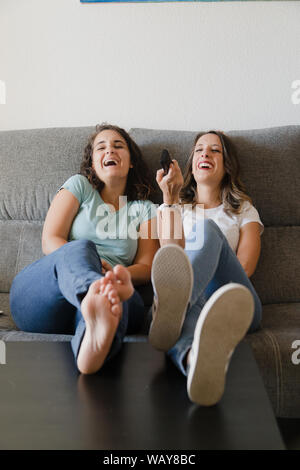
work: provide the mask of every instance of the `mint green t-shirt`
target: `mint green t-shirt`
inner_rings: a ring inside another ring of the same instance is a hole
[[[78,200],[80,205],[79,210],[72,224],[69,235],[69,241],[83,239],[87,239],[93,241],[96,245],[99,256],[105,260],[114,267],[117,264],[128,266],[132,264],[136,254],[138,245],[138,232],[141,224],[150,219],[156,217],[156,206],[150,200],[129,201],[117,211],[113,207],[106,204],[102,199],[98,191],[94,189],[85,176],[77,174],[68,179],[61,187],[70,191]]]

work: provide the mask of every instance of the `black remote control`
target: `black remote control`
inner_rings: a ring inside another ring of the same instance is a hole
[[[170,165],[172,162],[172,160],[167,149],[163,149],[160,160],[160,163],[162,167],[164,170],[164,175],[166,175],[168,173]]]

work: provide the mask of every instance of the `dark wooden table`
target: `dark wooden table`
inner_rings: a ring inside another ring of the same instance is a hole
[[[264,386],[250,348],[246,343],[240,344],[233,355],[228,374],[225,394],[218,405],[208,408],[197,406],[189,401],[186,391],[186,380],[164,354],[153,349],[146,343],[125,343],[122,352],[98,373],[92,376],[84,376],[77,373],[70,345],[66,343],[8,342],[6,346],[6,365],[0,365],[0,449],[78,449],[132,450],[163,449],[181,450],[220,449],[283,449],[284,447]]]

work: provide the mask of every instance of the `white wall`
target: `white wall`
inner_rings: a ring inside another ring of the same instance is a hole
[[[80,4],[79,0],[0,0],[0,79],[6,82],[6,104],[0,105],[0,130],[11,129],[93,125],[104,120],[126,127],[142,127],[195,130],[213,127],[224,130],[254,128],[300,123],[300,105],[291,104],[292,82],[300,77],[300,1],[270,2],[174,3]]]

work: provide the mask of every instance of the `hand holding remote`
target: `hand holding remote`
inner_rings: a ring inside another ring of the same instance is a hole
[[[183,184],[183,177],[179,166],[176,160],[171,160],[170,156],[167,150],[163,150],[161,158],[161,164],[163,168],[157,171],[156,180],[163,194],[163,202],[166,204],[174,204],[179,202],[179,193]]]

